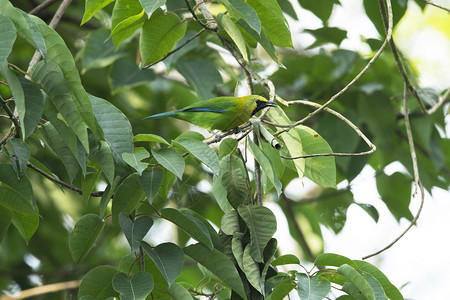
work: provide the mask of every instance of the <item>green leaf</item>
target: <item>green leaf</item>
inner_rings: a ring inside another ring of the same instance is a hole
[[[324,22],[325,24],[331,15],[333,8],[333,6],[336,1],[332,0],[333,1],[326,1],[306,0],[299,0],[300,5],[304,8],[311,11],[313,13],[322,20],[323,24]]]
[[[55,152],[63,163],[66,170],[68,174],[70,182],[73,182],[77,174],[80,169],[80,166],[76,158],[71,150],[67,145],[63,138],[53,125],[49,121],[42,126],[43,131],[42,132],[46,140],[49,145]]]
[[[120,299],[125,300],[144,300],[150,293],[154,287],[154,283],[153,278],[151,274],[146,272],[140,272],[128,279],[127,275],[121,272],[117,272],[112,281],[112,285],[115,290],[120,293]]]
[[[222,182],[221,178],[214,176],[213,179],[212,188],[212,192],[217,203],[223,212],[228,212],[232,210],[233,208],[229,202],[227,196],[227,191],[225,187]]]
[[[91,249],[104,227],[105,223],[104,219],[94,214],[86,214],[78,220],[69,236],[69,248],[73,259],[75,263],[79,263],[80,261],[84,259]]]
[[[298,281],[297,291],[301,300],[322,300],[327,296],[331,289],[331,285],[329,281],[319,276],[315,276],[311,277],[306,274],[302,273],[295,273]]]
[[[131,174],[119,185],[114,195],[112,205],[112,209],[113,223],[116,223],[118,221],[119,213],[122,212],[126,215],[130,215],[132,211],[136,208],[139,203],[144,197],[144,192],[140,187],[139,180],[139,176],[136,174]]]
[[[184,36],[187,26],[186,22],[181,22],[180,18],[175,14],[164,15],[162,9],[158,8],[152,15],[149,20],[143,24],[140,40],[140,48],[142,60],[144,66],[158,61],[166,56],[168,52],[170,52],[177,42],[179,40]]]
[[[83,176],[87,175],[86,174],[86,154],[83,148],[80,149],[79,144],[80,144],[75,132],[71,129],[69,125],[61,119],[60,115],[56,107],[53,103],[49,101],[45,101],[44,106],[44,113],[46,118],[53,127],[48,129],[45,127],[49,135],[54,133],[49,131],[55,129],[58,136],[51,136],[52,141],[55,148],[59,147],[63,147],[68,149],[71,153],[70,159],[72,160],[74,158],[79,165],[83,172]]]
[[[159,164],[175,175],[181,180],[184,172],[185,166],[185,162],[182,156],[174,149],[167,148],[165,149],[161,149],[157,151],[152,150],[152,154]]]
[[[0,164],[0,180],[1,184],[0,189],[0,204],[10,209],[24,214],[31,215],[37,215],[37,213],[34,209],[34,204],[35,202],[32,187],[26,176],[19,179],[11,165],[4,164]]]
[[[110,3],[114,1],[115,0],[86,0],[85,3],[86,3],[85,10],[81,23],[81,25],[82,25],[87,22],[93,17],[95,13],[106,6]]]
[[[236,45],[239,51],[242,55],[244,59],[248,61],[249,57],[245,40],[241,33],[239,29],[229,16],[225,14],[218,14],[217,19],[219,24],[226,32],[229,35]]]
[[[347,264],[353,267],[356,267],[356,264],[350,259],[344,256],[338,254],[330,253],[323,253],[319,255],[318,255],[314,263],[315,266],[334,266],[338,267],[344,264]]]
[[[195,222],[200,221],[206,228],[209,233],[211,239],[214,247],[219,250],[223,248],[223,246],[219,236],[217,232],[214,228],[210,223],[210,221],[198,213],[190,209],[186,208],[180,208],[179,211],[189,217],[195,217],[191,220],[197,221]]]
[[[389,299],[394,300],[402,300],[404,299],[401,293],[378,268],[371,264],[365,261],[359,260],[353,260],[355,266],[354,266],[357,270],[365,272],[373,276],[382,286],[386,295],[387,295]]]
[[[251,152],[260,165],[263,171],[275,187],[278,197],[281,193],[282,187],[282,184],[276,175],[271,161],[266,155],[255,143],[250,140],[249,143],[249,148]]]
[[[219,146],[219,152],[218,150],[219,156],[220,160],[221,159],[227,155],[228,155],[234,152],[237,148],[237,140],[232,138],[227,138],[222,140]]]
[[[127,56],[117,60],[112,66],[109,76],[111,80],[111,86],[113,90],[113,94],[124,89],[128,89],[151,82],[156,78],[154,71],[151,69],[140,70],[136,64],[131,57]]]
[[[109,146],[117,163],[122,163],[122,154],[126,152],[131,153],[133,149],[133,137],[131,124],[125,115],[118,109],[106,100],[90,95],[89,96],[92,102],[92,106],[96,119],[97,117],[98,122],[103,130],[105,139]]]
[[[293,157],[302,156],[304,152],[303,151],[303,144],[301,140],[300,136],[297,131],[291,129],[290,131],[283,133],[280,135],[284,142],[288,151],[290,156]],[[284,112],[279,107],[274,107],[268,111],[268,115],[271,119],[275,123],[283,125],[287,125],[292,123]],[[305,173],[305,159],[295,159],[293,162],[299,178],[302,179]]]
[[[160,169],[155,169],[151,171],[145,171],[141,174],[140,179],[140,184],[150,204],[156,196],[162,184],[164,172]]]
[[[377,188],[381,198],[395,218],[399,221],[403,217],[404,217],[411,221],[413,218],[413,216],[409,209],[409,205],[411,200],[411,179],[407,176],[399,172],[396,172],[389,176],[384,173],[381,173],[376,176],[376,180]]]
[[[24,214],[17,211],[11,210],[10,212],[11,218],[11,222],[18,231],[27,244],[31,238],[39,227],[39,219],[40,219],[38,207],[36,206],[35,210],[37,214],[28,215],[30,214]]]
[[[4,238],[8,231],[11,221],[12,216],[10,211],[6,207],[0,206],[0,243],[2,242]]]
[[[200,100],[204,100],[212,98],[216,96],[214,92],[216,86],[222,83],[222,78],[218,70],[216,65],[207,60],[203,59],[196,59],[194,60],[182,60],[178,61],[175,65],[176,70],[186,79],[196,92]]]
[[[34,131],[38,124],[42,115],[43,110],[44,98],[42,94],[40,89],[32,82],[28,80],[23,77],[17,77],[19,81],[24,94],[24,114],[21,110],[19,113],[19,117],[23,115],[23,120],[21,120],[24,139],[28,138]],[[15,97],[16,106],[18,110],[23,109],[20,105],[17,104],[17,100]]]
[[[7,60],[12,50],[12,48],[16,39],[16,29],[13,22],[12,22],[10,18],[5,16],[1,16],[0,19],[0,38],[3,42],[1,47],[0,48],[0,63],[4,63],[8,61]]]
[[[81,115],[77,108],[76,104],[73,101],[72,93],[61,69],[57,64],[50,60],[46,62],[40,61],[34,66],[30,72],[30,74],[35,82],[43,89],[57,110],[62,116],[69,127],[77,136],[87,152],[89,152],[87,131]]]
[[[338,272],[346,277],[362,294],[367,299],[375,299],[375,295],[370,285],[369,284],[354,268],[347,264],[343,264],[338,268]]]
[[[81,82],[80,76],[73,57],[61,36],[38,17],[30,16],[32,19],[38,26],[43,36],[46,43],[48,60],[51,60],[57,64],[58,64],[64,75],[66,82],[69,86],[74,97],[72,99],[76,106],[78,111],[87,127],[93,132],[94,136],[98,139],[102,138],[103,134],[92,111],[92,106],[88,96]],[[82,143],[87,153],[88,151],[87,144]],[[82,138],[81,142],[85,142]]]
[[[246,31],[263,47],[266,52],[272,59],[272,60],[278,64],[279,62],[278,58],[276,54],[276,50],[274,46],[263,29],[260,34],[251,28],[246,22],[239,20],[238,19],[238,24]]]
[[[298,257],[294,255],[290,254],[288,254],[280,256],[271,262],[272,267],[273,266],[276,266],[290,264],[300,264],[300,261]]]
[[[252,286],[260,293],[264,296],[265,295],[264,286],[264,281],[261,277],[260,267],[258,263],[252,258],[251,253],[251,246],[247,245],[243,252],[242,269],[245,274],[247,279]]]
[[[314,157],[306,159],[305,168],[305,176],[307,177],[322,187],[329,187],[336,188],[336,173],[335,160],[334,156],[324,156],[322,157]],[[304,155],[315,154],[331,153],[332,149],[324,139],[316,132],[312,129],[303,125],[299,125],[294,129],[298,134],[302,142]]]
[[[230,15],[236,20],[241,19],[247,23],[250,27],[253,30],[259,34],[261,33],[261,22],[259,18],[257,13],[253,7],[247,3],[241,0],[220,0],[219,3],[223,4],[227,9]]]
[[[271,294],[269,300],[285,299],[285,298],[297,285],[293,278],[289,277],[281,280],[277,282],[274,286]]]
[[[112,198],[116,188],[119,182],[120,178],[118,175],[113,182],[108,185],[106,189],[105,189],[100,201],[99,210],[100,216],[103,217],[107,206],[108,205],[111,198]]]
[[[347,31],[336,27],[322,27],[314,30],[309,29],[305,29],[304,31],[311,34],[315,39],[314,43],[305,49],[311,49],[325,44],[332,43],[339,46],[342,41],[347,37]]]
[[[189,291],[179,284],[175,283],[171,285],[168,291],[169,293],[173,298],[173,299],[180,300],[192,300],[193,298]]]
[[[195,260],[211,272],[220,279],[242,298],[247,299],[243,284],[238,272],[235,267],[233,262],[224,254],[215,249],[213,250],[208,249],[205,245],[201,244],[195,244],[184,248],[185,254],[189,256]]]
[[[358,271],[364,279],[368,282],[372,289],[375,295],[375,298],[373,299],[380,300],[388,300],[388,299],[384,291],[382,286],[381,286],[380,282],[377,281],[374,276],[365,272],[358,270]]]
[[[233,170],[227,171],[221,175],[221,182],[226,191],[227,200],[231,205],[235,209],[241,205],[249,197],[249,193],[246,179],[240,168],[234,168]]]
[[[19,178],[24,175],[27,168],[27,164],[31,153],[30,149],[26,143],[19,139],[13,138],[8,140],[7,145],[11,147],[8,151],[12,163],[12,167],[13,167],[16,173]]]
[[[92,297],[97,300],[101,300],[106,299],[110,297],[118,297],[119,295],[113,288],[112,283],[113,277],[117,272],[116,268],[106,265],[105,265],[92,268],[83,278],[78,291],[78,297],[81,298],[87,296]]]
[[[135,134],[133,141],[136,142],[154,142],[170,145],[164,138],[155,134],[137,134],[136,136]]]
[[[109,183],[113,183],[114,179],[114,174],[115,170],[114,159],[111,149],[108,143],[107,142],[102,140],[100,143],[99,147],[92,150],[91,151],[91,156],[93,160],[97,161],[100,167]]]
[[[194,217],[182,214],[181,212],[175,209],[171,208],[165,208],[161,210],[161,217],[173,223],[188,234],[189,236],[205,245],[209,249],[213,250],[213,244],[209,232],[203,223]]]
[[[139,0],[147,15],[150,17],[155,10],[165,4],[167,0]]]
[[[104,68],[110,65],[114,62],[126,54],[120,51],[115,51],[114,45],[112,40],[107,40],[109,35],[109,29],[105,28],[102,28],[92,32],[86,40],[86,44],[83,50],[81,60],[82,58],[82,74],[89,70],[94,69]]]
[[[120,212],[119,217],[119,221],[120,225],[131,248],[131,252],[138,251],[140,245],[143,239],[153,225],[153,219],[148,216],[143,216],[138,218],[133,221],[126,215],[122,212]]]
[[[274,45],[282,47],[291,47],[293,46],[291,37],[291,33],[286,20],[281,9],[276,0],[250,0],[246,1],[256,10],[261,21],[262,27],[265,32]]]
[[[366,213],[370,215],[375,222],[378,222],[379,218],[379,214],[377,209],[372,205],[363,203],[354,203],[363,209]]]
[[[174,140],[174,144],[180,146],[202,162],[212,170],[214,174],[218,176],[220,172],[219,159],[217,155],[208,145],[201,141],[194,139],[183,139],[175,141]]]
[[[142,162],[142,160],[147,158],[151,156],[150,155],[148,151],[144,148],[135,148],[133,153],[122,153],[122,158],[126,163],[132,167],[140,174],[141,176],[143,171],[147,168],[148,164],[149,163]]]
[[[238,214],[235,210],[234,210],[226,212],[222,217],[221,222],[221,229],[225,235],[233,235],[240,230]]]
[[[180,247],[175,244],[171,243],[164,243],[160,244],[153,248],[147,243],[143,242],[142,245],[145,251],[151,258],[154,262],[156,266],[161,273],[164,277],[170,287],[180,274],[183,267],[184,261],[184,252]]]
[[[350,205],[355,202],[353,200],[353,195],[350,190],[340,190],[337,192],[333,190],[325,190],[321,196],[324,196],[324,201],[319,201],[316,205],[316,210],[318,214],[318,218],[320,222],[333,230],[337,234],[343,229],[347,219],[347,211]]]
[[[116,0],[112,14],[111,19],[111,36],[114,42],[116,48],[125,40],[131,36],[141,27],[142,27],[147,18],[141,4],[138,0]]]
[[[263,206],[248,205],[246,206],[239,206],[237,210],[240,216],[246,224],[250,232],[250,245],[251,255],[256,262],[263,262],[263,252],[268,242],[272,237],[276,230],[277,225],[275,216],[271,210]]]
[[[27,13],[21,10],[18,10],[22,15],[25,19],[30,29],[30,32],[37,49],[41,54],[41,55],[44,60],[47,59],[47,50],[44,39],[37,25],[30,17]]]

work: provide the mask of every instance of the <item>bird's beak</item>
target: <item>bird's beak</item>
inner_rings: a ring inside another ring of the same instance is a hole
[[[276,107],[279,105],[273,101],[268,101],[266,104],[267,107]]]

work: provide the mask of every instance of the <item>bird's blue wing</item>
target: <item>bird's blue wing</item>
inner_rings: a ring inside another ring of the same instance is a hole
[[[224,113],[225,111],[225,109],[221,108],[214,108],[214,109],[206,107],[191,107],[193,108],[189,108],[180,110],[180,112],[205,112],[220,113]]]

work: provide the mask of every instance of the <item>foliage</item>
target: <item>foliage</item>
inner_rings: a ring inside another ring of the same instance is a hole
[[[285,15],[298,19],[290,2],[283,0],[220,0],[216,3],[150,0],[86,0],[85,8],[75,1],[67,10],[56,31],[46,23],[56,8],[51,7],[31,14],[31,3],[0,0],[0,50],[1,102],[3,111],[0,168],[0,267],[0,289],[10,292],[30,288],[37,282],[48,283],[82,279],[78,289],[64,292],[81,299],[201,299],[282,299],[295,289],[301,299],[321,299],[332,296],[331,283],[343,292],[337,299],[404,299],[399,291],[378,268],[368,262],[323,252],[321,224],[338,233],[346,223],[346,211],[352,205],[359,205],[377,222],[379,214],[373,206],[354,201],[349,185],[367,164],[377,171],[377,187],[382,200],[397,220],[415,218],[409,208],[412,182],[421,183],[429,193],[433,187],[449,188],[449,141],[439,132],[445,129],[444,110],[441,106],[432,115],[423,114],[414,98],[408,98],[411,112],[407,116],[401,96],[404,80],[398,73],[393,50],[385,50],[358,81],[346,90],[342,89],[369,61],[356,52],[338,48],[347,31],[327,26],[327,22],[337,1],[299,0],[300,5],[320,18],[324,27],[305,31],[316,38],[309,51],[293,51],[292,33]],[[142,121],[145,116],[220,95],[232,95],[236,87],[246,84],[250,89],[269,98],[276,92],[280,105],[271,109],[262,121],[252,121],[251,125],[207,139],[197,132],[187,130],[184,122],[162,120]],[[287,218],[291,236],[301,248],[301,254],[280,255],[276,238],[277,218]],[[320,194],[313,199],[292,199],[284,191],[295,178],[307,178],[317,184]],[[339,102],[333,102],[321,113],[298,124],[292,125],[313,110],[311,106],[283,105],[285,99],[313,99],[319,106],[335,95],[339,95]],[[367,14],[383,37],[384,27],[376,1],[364,1]],[[420,182],[416,177],[404,124],[409,124],[409,116],[414,133]],[[420,99],[429,107],[439,103],[440,92],[417,87]],[[405,13],[407,1],[393,0],[394,27]],[[276,87],[276,91],[257,74],[271,64],[278,66],[268,78]],[[385,174],[385,166],[399,161],[408,172]],[[377,151],[370,155],[338,155],[365,152],[370,145],[359,129],[376,145]],[[279,206],[285,215],[276,217],[273,211],[260,203],[262,199]],[[374,53],[381,46],[382,40],[367,40]],[[217,47],[225,47],[232,55],[224,59]],[[314,263],[315,271],[305,271],[303,261]],[[35,51],[43,58],[38,63],[29,63]],[[176,234],[169,238],[164,228],[171,226]],[[60,293],[46,295],[46,299],[61,299]],[[305,272],[295,271],[292,265],[302,266]],[[239,61],[239,69],[230,63],[230,59]],[[269,54],[265,60],[259,49]],[[253,139],[247,137],[253,127]],[[38,267],[29,262],[39,260]]]

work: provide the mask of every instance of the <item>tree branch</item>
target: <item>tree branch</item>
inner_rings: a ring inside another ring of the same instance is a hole
[[[40,14],[39,13],[47,8],[58,1],[59,0],[47,0],[40,4],[30,11],[29,10],[29,14],[36,15]]]
[[[3,108],[13,123],[15,127],[15,132],[14,136],[18,138],[21,138],[21,127],[18,119],[14,114],[7,104],[7,103],[0,95],[0,103]]]
[[[23,299],[41,295],[52,293],[65,290],[74,289],[78,288],[82,280],[73,280],[75,281],[70,281],[51,284],[41,286],[21,291],[19,295],[15,296],[0,296],[0,300],[8,300]]]
[[[415,225],[417,221],[420,216],[424,203],[425,194],[423,186],[420,180],[419,172],[417,162],[417,158],[409,119],[407,101],[407,86],[404,82],[404,88],[403,103],[405,114],[405,125],[408,141],[411,156],[413,167],[414,178],[415,184],[415,190],[413,194],[413,198],[416,195],[418,190],[420,190],[421,197],[420,204],[419,208],[415,216],[407,228],[395,239],[385,247],[378,251],[362,258],[364,260],[371,257],[375,256],[389,249],[396,243]]]
[[[431,1],[425,0],[420,0],[423,2],[429,5],[434,6],[441,9],[446,11],[450,13],[450,9],[437,4]]]
[[[27,166],[37,172],[51,181],[52,181],[66,188],[76,192],[81,195],[83,194],[83,193],[82,189],[78,188],[67,183],[53,176],[52,176],[41,169],[34,165],[30,162],[29,163],[28,161]],[[100,197],[102,196],[104,192],[102,191],[98,191],[90,193],[90,196],[95,197]]]
[[[337,117],[343,121],[355,131],[364,141],[371,149],[370,150],[357,153],[335,153],[317,154],[313,154],[295,157],[289,157],[281,156],[282,158],[291,160],[295,159],[315,157],[326,156],[339,156],[343,157],[350,156],[359,156],[368,155],[376,151],[376,147],[362,132],[359,128],[341,114],[327,107],[324,107],[323,110],[332,114]],[[321,107],[321,105],[314,102],[303,100],[295,100],[291,101],[287,101],[288,104],[302,104],[311,106],[316,107]],[[283,132],[283,131],[273,134],[276,136]],[[277,126],[276,124],[271,123],[272,125]]]

